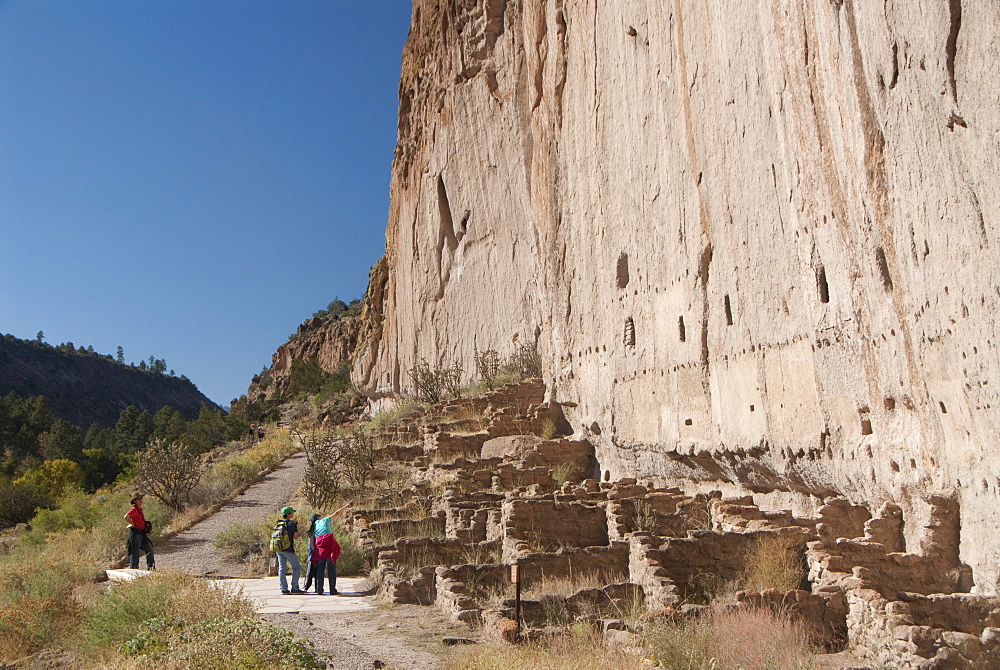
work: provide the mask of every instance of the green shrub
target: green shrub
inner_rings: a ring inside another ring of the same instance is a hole
[[[489,390],[495,389],[497,377],[500,373],[502,365],[502,361],[499,353],[495,350],[488,350],[480,352],[477,347],[474,351],[474,361],[478,378],[485,387]]]
[[[408,372],[414,385],[416,397],[423,402],[434,404],[448,397],[459,397],[463,370],[460,364],[450,368],[432,368],[426,360],[421,360],[412,368]]]
[[[212,584],[183,573],[163,571],[129,583],[116,586],[105,594],[96,596],[88,605],[84,613],[81,635],[87,648],[96,652],[115,649],[135,636],[137,627],[144,622],[171,616],[187,624],[194,624],[213,620],[220,617],[241,618],[253,616],[253,608],[248,601]]]
[[[540,377],[542,373],[542,359],[537,347],[537,342],[520,344],[516,347],[514,351],[505,361],[503,367],[505,371],[516,373],[522,378],[529,378]]]
[[[262,555],[267,547],[270,533],[270,527],[265,527],[260,524],[237,523],[218,534],[213,541],[214,546],[222,552],[228,559],[243,562],[254,555]]]
[[[47,507],[53,504],[53,500],[46,491],[27,482],[21,482],[13,484],[8,480],[2,480],[0,484],[0,528],[11,527],[30,520],[37,509]]]
[[[352,536],[342,527],[338,524],[334,524],[333,529],[336,538],[341,547],[341,553],[337,563],[337,575],[350,576],[361,575],[364,571],[366,560],[363,548],[355,542]]]
[[[144,657],[158,664],[177,664],[181,666],[209,670],[270,670],[281,668],[301,670],[327,668],[326,664],[312,651],[310,642],[296,639],[286,630],[268,625],[251,617],[239,618],[222,617],[193,624],[171,617],[148,620],[136,635],[120,647],[125,655]]]
[[[57,508],[39,511],[31,521],[32,530],[20,536],[22,544],[36,547],[45,544],[51,534],[59,534],[73,530],[87,530],[80,552],[101,567],[106,566],[125,555],[126,523],[123,517],[130,505],[129,500],[130,494],[125,491],[91,496],[77,490],[62,497]],[[173,513],[159,500],[149,499],[144,508],[145,517],[153,524],[153,536],[154,541],[173,517]]]

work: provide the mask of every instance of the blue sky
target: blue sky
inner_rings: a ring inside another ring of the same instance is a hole
[[[113,355],[121,345],[128,361],[159,357],[221,405],[239,396],[297,325],[337,297],[346,301],[363,295],[369,268],[383,252],[390,168],[395,141],[400,56],[410,17],[409,0],[0,0],[0,332],[31,340],[40,329],[49,343],[71,342]]]

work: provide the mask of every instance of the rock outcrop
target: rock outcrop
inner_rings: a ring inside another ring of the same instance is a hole
[[[356,346],[361,323],[357,317],[336,317],[326,318],[314,317],[302,323],[287,343],[279,347],[273,356],[271,366],[261,374],[254,377],[248,390],[247,397],[250,401],[269,401],[276,397],[280,397],[290,382],[292,361],[315,361],[324,372],[335,373],[342,365],[349,364]]]
[[[997,432],[1000,408],[996,392],[1000,269],[997,255],[1000,158],[1000,94],[992,73],[1000,56],[1000,5],[990,0],[863,3],[853,0],[767,2],[415,0],[400,82],[399,141],[394,162],[386,254],[365,303],[375,314],[355,361],[354,382],[372,398],[406,391],[406,372],[418,359],[472,369],[472,352],[537,341],[551,401],[559,402],[576,435],[594,445],[603,479],[638,476],[689,490],[716,488],[811,511],[833,495],[874,508],[890,502],[904,511],[902,551],[914,551],[945,498],[961,520],[943,529],[961,560],[973,568],[975,590],[993,593],[1000,575]]]

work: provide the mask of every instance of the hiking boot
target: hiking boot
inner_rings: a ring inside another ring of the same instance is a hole
[[[292,594],[307,594],[307,592],[300,589],[293,589],[289,592]]]
[[[329,595],[339,595],[339,591],[335,589],[334,589],[329,592]]]
[[[291,591],[286,590],[282,590],[281,593],[283,595],[287,595],[291,594]]]
[[[318,591],[317,590],[316,595],[324,595],[324,592],[320,591]]]

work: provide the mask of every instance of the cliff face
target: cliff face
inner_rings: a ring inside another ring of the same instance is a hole
[[[579,435],[594,442],[602,473],[749,491],[807,506],[833,493],[874,505],[893,500],[905,509],[907,541],[917,549],[932,493],[955,497],[961,511],[960,557],[974,568],[977,589],[989,591],[1000,575],[997,432],[1000,269],[997,258],[1000,157],[1000,91],[991,72],[1000,60],[1000,5],[991,0],[685,2],[521,0],[415,0],[400,87],[399,143],[394,165],[384,273],[366,301],[381,317],[356,358],[354,381],[374,398],[402,391],[416,359],[471,368],[474,348],[507,351],[512,341],[537,341],[545,362],[545,382]]]

